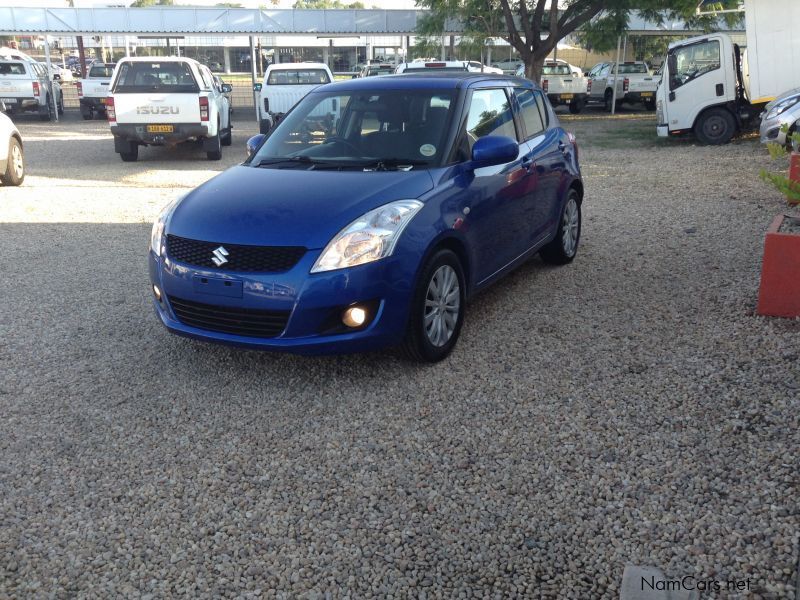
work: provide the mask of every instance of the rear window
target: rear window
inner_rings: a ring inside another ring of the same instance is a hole
[[[394,67],[390,65],[386,66],[372,67],[367,68],[366,76],[374,76],[388,74],[392,74],[394,71]]]
[[[542,71],[542,75],[571,75],[571,71],[568,65],[555,64],[557,65],[544,65]]]
[[[330,79],[326,71],[322,69],[299,69],[295,70],[282,69],[278,70],[273,70],[269,75],[267,85],[317,85],[330,83]]]
[[[467,67],[463,66],[448,66],[443,64],[430,63],[423,65],[409,65],[404,72],[427,72],[434,71],[432,72],[445,71],[457,71],[462,72],[467,71]]]
[[[641,63],[639,64],[623,64],[619,65],[619,74],[647,74],[648,70],[645,64]]]
[[[22,63],[0,63],[0,75],[26,75],[25,65]]]
[[[112,65],[92,66],[89,72],[89,77],[105,78],[109,78],[112,76],[115,65],[111,64]]]
[[[183,62],[155,62],[128,62],[122,63],[114,87],[114,93],[138,93],[154,91],[168,93],[198,93],[199,88],[188,64]]]

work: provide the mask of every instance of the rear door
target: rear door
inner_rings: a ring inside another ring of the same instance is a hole
[[[181,61],[124,61],[119,66],[112,87],[117,124],[200,123],[199,93],[200,86],[188,62]]]
[[[524,237],[527,249],[537,244],[552,230],[553,219],[557,219],[560,182],[566,167],[564,155],[559,145],[561,142],[559,130],[551,126],[547,101],[542,92],[525,88],[515,88],[514,92],[525,137],[525,153],[529,174],[523,219],[525,226]]]

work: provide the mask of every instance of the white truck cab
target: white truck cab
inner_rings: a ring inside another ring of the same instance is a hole
[[[313,90],[322,85],[332,82],[334,78],[332,73],[325,63],[277,63],[269,65],[265,72],[263,82],[256,85],[256,91],[260,91],[259,114],[259,129],[262,134],[266,133],[300,100]]]
[[[662,77],[657,93],[657,134],[662,137],[693,132],[703,144],[725,144],[740,130],[755,121],[768,103],[785,92],[800,86],[800,38],[789,24],[800,22],[800,3],[796,0],[745,0],[745,15],[747,50],[742,50],[728,35],[719,33],[695,37],[671,44],[663,67]]]
[[[117,152],[125,162],[137,160],[139,146],[158,145],[173,146],[189,140],[201,140],[209,160],[220,160],[222,146],[230,146],[232,137],[231,109],[229,100],[224,94],[232,91],[228,84],[218,85],[209,68],[192,59],[179,57],[122,58],[114,69],[109,94],[106,99],[106,112]]]

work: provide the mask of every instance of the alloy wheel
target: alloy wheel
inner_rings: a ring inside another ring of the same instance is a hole
[[[12,152],[11,161],[15,176],[19,179],[21,179],[23,175],[24,171],[24,165],[22,152],[18,144],[14,144],[12,148]]]
[[[433,275],[426,291],[423,325],[429,342],[436,347],[442,347],[450,340],[456,329],[461,308],[460,290],[457,273],[452,266],[445,264],[438,268]]]
[[[565,208],[562,220],[562,240],[564,253],[568,256],[573,256],[575,252],[579,233],[580,218],[579,211],[576,200],[570,197]]]

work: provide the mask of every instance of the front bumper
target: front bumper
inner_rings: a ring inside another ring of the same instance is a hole
[[[110,126],[115,141],[132,142],[148,145],[174,145],[189,140],[210,137],[210,126],[193,123],[191,124],[169,123],[164,125],[172,127],[172,132],[148,131],[148,127],[156,124],[117,124]]]
[[[153,299],[155,312],[170,332],[191,338],[249,348],[309,354],[343,353],[367,351],[400,343],[405,331],[417,262],[413,257],[396,255],[366,265],[324,273],[308,273],[321,250],[309,250],[296,266],[284,273],[249,273],[207,269],[177,262],[149,253],[149,269],[151,282],[161,290],[161,300]],[[171,296],[178,299],[238,309],[289,311],[288,321],[281,334],[268,338],[234,334],[188,326],[178,318],[169,300]],[[353,304],[371,302],[376,308],[374,317],[363,330],[332,330],[331,323],[336,321],[343,308]],[[222,279],[241,286],[241,297],[206,294],[198,291],[197,278]]]

